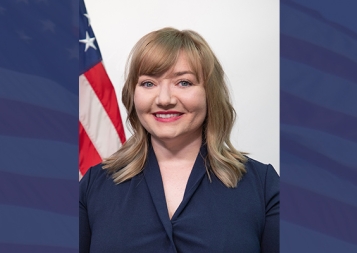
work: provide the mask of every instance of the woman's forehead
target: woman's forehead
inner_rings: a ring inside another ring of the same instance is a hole
[[[191,74],[197,77],[201,74],[202,70],[200,64],[193,60],[186,51],[180,50],[175,58],[177,59],[168,59],[170,58],[165,59],[162,57],[155,61],[155,59],[143,61],[149,66],[141,66],[141,70],[139,72],[139,76],[144,75],[154,76],[158,77],[163,75],[178,76],[186,74]]]

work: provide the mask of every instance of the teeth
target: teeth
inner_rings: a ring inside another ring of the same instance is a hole
[[[156,114],[156,117],[161,118],[167,118],[176,117],[180,115],[181,114]]]

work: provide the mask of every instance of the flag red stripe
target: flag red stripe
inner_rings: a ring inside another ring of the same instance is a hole
[[[79,166],[80,172],[83,176],[84,175],[90,167],[99,163],[103,160],[102,159],[95,148],[87,134],[81,123],[79,121],[79,148],[80,146],[79,155]]]
[[[121,141],[123,143],[125,142],[125,138],[124,127],[121,120],[121,117],[115,92],[114,88],[103,66],[102,61],[93,67],[84,74],[103,106],[117,131]]]
[[[91,85],[83,74],[79,78],[79,93],[81,94],[79,98],[79,119],[88,136],[92,142],[97,151],[102,158],[107,157],[114,153],[120,148],[121,144],[120,138],[117,130],[113,124],[101,101],[97,96]]]

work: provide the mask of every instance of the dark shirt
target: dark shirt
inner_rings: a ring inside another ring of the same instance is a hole
[[[196,160],[188,181],[182,201],[170,221],[167,209],[162,181],[157,160],[154,152],[151,147],[143,172],[129,180],[116,185],[100,164],[91,168],[80,182],[80,252],[131,253],[129,252],[161,253],[198,253],[202,252],[237,253],[272,253],[279,252],[279,177],[271,165],[266,165],[249,158],[246,167],[247,172],[243,177],[236,188],[228,188],[211,172],[211,183],[206,171],[204,158],[207,152],[203,145]]]

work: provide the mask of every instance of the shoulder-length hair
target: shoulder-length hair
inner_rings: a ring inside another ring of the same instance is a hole
[[[198,79],[202,77],[206,93],[207,113],[203,128],[203,139],[206,143],[208,152],[206,169],[209,177],[212,171],[227,187],[235,187],[246,171],[244,165],[246,157],[234,148],[230,141],[230,135],[236,116],[235,111],[231,104],[228,89],[224,80],[225,75],[221,65],[206,41],[196,32],[189,30],[180,31],[173,28],[164,28],[147,34],[139,40],[132,50],[127,63],[126,80],[122,92],[122,101],[127,111],[128,116],[127,121],[131,127],[133,135],[128,139],[116,153],[103,161],[103,168],[111,173],[115,183],[120,183],[133,177],[142,171],[147,158],[149,143],[149,134],[141,124],[135,110],[134,95],[139,76],[144,75],[152,75],[159,76],[171,68],[176,62],[180,53],[185,52],[193,71]]]

